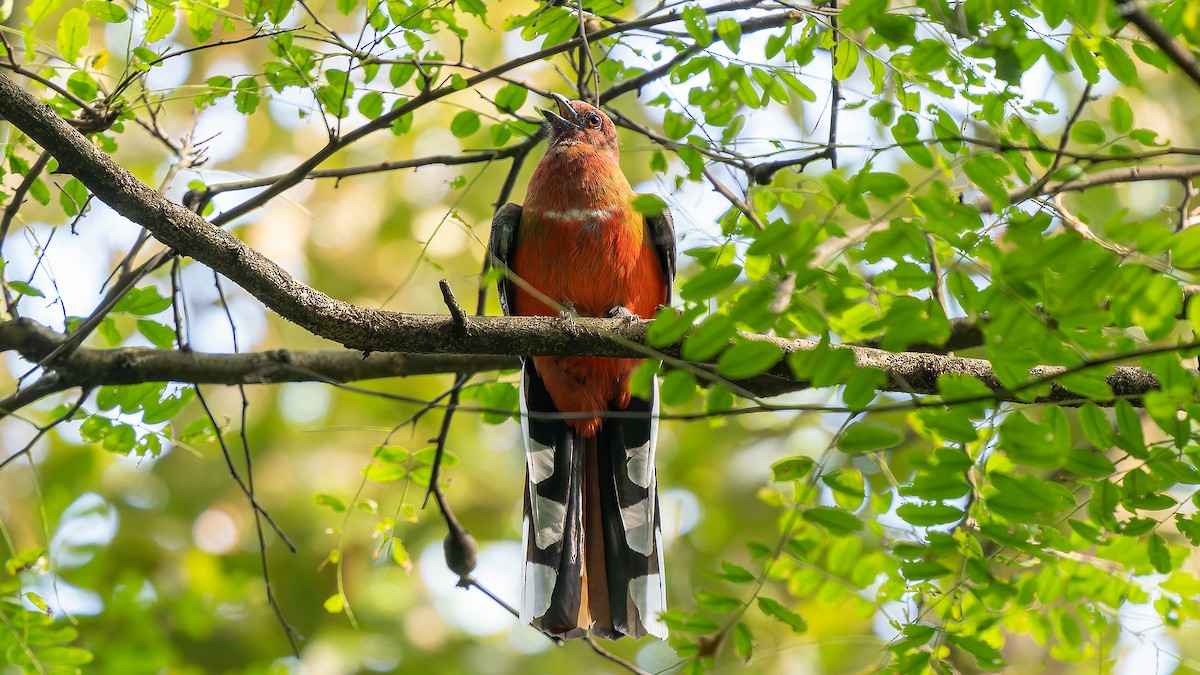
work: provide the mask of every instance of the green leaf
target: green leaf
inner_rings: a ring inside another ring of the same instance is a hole
[[[1136,458],[1143,458],[1147,456],[1147,451],[1140,417],[1138,413],[1128,401],[1121,399],[1115,403],[1118,430],[1116,444]]]
[[[1091,450],[1081,449],[1073,449],[1066,455],[1065,468],[1076,475],[1089,478],[1102,478],[1112,475],[1115,470],[1114,463],[1102,454]]]
[[[1110,104],[1110,113],[1109,117],[1115,131],[1119,133],[1127,133],[1132,129],[1134,121],[1132,109],[1130,105],[1126,99],[1120,96],[1114,96]]]
[[[845,468],[834,470],[821,476],[821,481],[831,489],[836,504],[840,507],[849,511],[854,511],[861,506],[866,496],[866,487],[865,480],[861,472],[855,469]]]
[[[682,14],[685,29],[699,47],[706,47],[712,43],[712,32],[704,9],[695,4],[689,4],[684,7]]]
[[[839,80],[843,81],[849,79],[853,74],[857,66],[859,59],[859,50],[857,45],[854,41],[847,39],[840,40],[834,50],[834,77]]]
[[[265,11],[266,16],[272,23],[277,24],[282,23],[290,12],[294,3],[293,0],[262,0],[261,11]]]
[[[731,17],[723,17],[718,21],[717,28],[718,35],[732,53],[737,54],[739,51],[740,40],[742,35],[741,24],[735,19]]]
[[[127,20],[128,14],[124,7],[115,3],[104,0],[86,0],[83,4],[83,9],[90,15],[98,20],[107,23],[119,23]]]
[[[915,162],[924,167],[933,168],[933,156],[926,144],[918,139],[919,128],[916,119],[913,115],[906,113],[899,116],[891,129],[892,136],[897,143],[901,144],[901,149]]]
[[[776,619],[790,627],[794,633],[801,634],[807,631],[807,625],[803,618],[797,613],[789,609],[777,601],[770,598],[763,597],[759,597],[757,601],[757,605],[762,612],[768,616]]]
[[[95,98],[98,90],[98,85],[95,79],[91,75],[84,71],[76,71],[67,77],[67,87],[69,91],[84,100],[91,100]]]
[[[900,518],[913,525],[921,527],[926,527],[956,522],[965,517],[965,513],[961,508],[944,504],[920,504],[911,502],[897,506],[896,513]]]
[[[30,22],[33,26],[37,26],[49,15],[57,11],[62,5],[62,0],[33,0],[27,7],[26,14]]]
[[[909,191],[910,185],[907,180],[896,174],[884,172],[865,172],[861,177],[863,189],[881,200],[889,201],[896,197]]]
[[[807,509],[801,513],[804,519],[815,524],[822,526],[832,534],[837,535],[846,535],[861,530],[863,526],[862,521],[855,515],[837,507],[816,506]]]
[[[837,443],[837,447],[844,452],[851,453],[860,453],[881,450],[897,446],[903,441],[903,435],[891,428],[879,424],[864,422],[859,422],[847,428]]]
[[[465,12],[476,16],[482,19],[486,20],[487,10],[487,3],[483,0],[457,0],[457,6]]]
[[[938,40],[926,39],[920,41],[912,50],[910,57],[910,64],[916,73],[928,74],[940,69],[949,61],[950,56],[945,44]]]
[[[152,44],[167,37],[174,29],[176,21],[176,6],[172,3],[166,2],[157,6],[153,6],[145,24],[145,44]]]
[[[782,460],[772,465],[772,480],[775,482],[785,482],[805,479],[815,465],[815,461],[809,457],[799,456]]]
[[[724,314],[717,314],[709,317],[693,332],[687,336],[681,351],[685,359],[700,361],[711,358],[724,349],[736,332],[731,318]]]
[[[664,405],[682,405],[690,401],[696,394],[698,388],[695,375],[685,370],[679,369],[668,372],[662,381],[660,389],[661,400]]]
[[[156,383],[152,383],[151,395],[143,399],[140,404],[143,411],[142,422],[149,424],[155,424],[168,421],[174,418],[182,408],[194,398],[195,392],[190,388],[182,390],[178,396],[167,395],[169,390],[164,387],[159,388]]]
[[[465,138],[477,132],[481,127],[481,121],[477,112],[465,110],[458,113],[451,122],[450,129],[452,134],[456,137],[461,138]]]
[[[696,594],[697,603],[700,608],[706,611],[721,614],[731,612],[740,608],[743,604],[741,600],[737,598],[705,590],[698,590]]]
[[[433,465],[437,452],[436,446],[429,446],[417,451],[413,454],[413,458],[419,463],[427,465]],[[444,450],[441,460],[442,467],[450,467],[457,466],[459,462],[458,455],[448,450]]]
[[[1178,530],[1188,541],[1193,547],[1200,546],[1200,522],[1197,522],[1195,513],[1189,516],[1176,513],[1174,517],[1176,526]]]
[[[732,563],[721,561],[722,571],[714,575],[732,583],[748,583],[754,581],[756,578],[754,574],[744,568]]]
[[[81,8],[76,7],[69,10],[64,14],[58,26],[56,34],[57,46],[64,60],[68,62],[75,62],[81,55],[83,48],[87,46],[89,38],[89,14]]]
[[[768,370],[782,359],[783,353],[781,348],[773,342],[765,340],[749,340],[738,338],[731,346],[722,353],[717,364],[719,374],[730,379],[742,379],[758,375]]]
[[[45,297],[44,293],[26,282],[13,280],[15,281],[9,281],[7,285],[13,290],[21,294],[33,297]]]
[[[705,270],[683,284],[680,293],[681,298],[690,301],[697,301],[707,299],[728,288],[735,282],[741,272],[741,267],[733,264],[718,266],[714,268]]]
[[[1193,269],[1200,268],[1200,227],[1189,227],[1177,233],[1171,246],[1171,261],[1177,267],[1185,269]]]
[[[115,304],[112,311],[119,313],[126,313],[138,316],[150,316],[163,311],[170,307],[172,302],[171,298],[161,296],[157,288],[150,286],[132,289]]]
[[[89,195],[87,190],[79,180],[75,178],[71,178],[63,185],[59,197],[59,201],[65,212],[68,216],[75,216],[86,203]]]
[[[369,92],[360,99],[357,107],[360,113],[369,119],[374,119],[383,114],[384,106],[384,102],[383,95],[379,92]]]
[[[637,212],[647,216],[659,216],[667,207],[666,202],[657,195],[646,193],[636,195],[630,204]]]
[[[967,495],[971,488],[961,473],[949,467],[939,465],[928,472],[922,472],[915,475],[910,483],[899,487],[899,494],[906,497],[915,497],[932,501],[937,500],[958,498]]]
[[[1072,127],[1070,135],[1073,140],[1081,143],[1095,145],[1103,144],[1106,140],[1106,136],[1103,129],[1099,123],[1091,120],[1085,120],[1077,123]]]
[[[377,482],[392,482],[403,478],[409,473],[404,466],[392,463],[381,463],[377,461],[363,469],[363,475],[369,480]]]
[[[341,513],[347,510],[345,503],[337,497],[332,495],[322,493],[314,494],[314,503],[320,506],[326,506],[336,512]]]
[[[988,474],[988,479],[997,492],[985,499],[987,506],[996,514],[1013,521],[1033,521],[1052,517],[1058,510],[1074,504],[1074,498],[1065,488],[1055,483],[1039,480],[1027,475],[1009,475],[993,471]]]
[[[1137,68],[1134,62],[1117,41],[1109,37],[1103,37],[1100,43],[1100,53],[1106,63],[1108,70],[1116,79],[1125,84],[1135,84],[1138,80]]]
[[[682,138],[688,134],[695,126],[695,122],[692,118],[667,110],[664,116],[663,129],[664,134],[669,138],[673,140],[677,140]]]
[[[1086,81],[1092,84],[1097,84],[1099,81],[1099,66],[1095,57],[1091,50],[1084,44],[1083,40],[1077,37],[1073,36],[1068,41],[1070,51],[1073,59],[1079,67],[1082,75]]]
[[[48,606],[44,599],[35,592],[29,591],[24,594],[25,599],[35,606],[38,610],[44,613],[48,611]]]
[[[963,169],[969,179],[992,200],[994,206],[1002,207],[1007,205],[1008,201],[1007,191],[1008,187],[1006,179],[1010,172],[1009,166],[996,156],[990,155],[974,155],[963,165]]]
[[[411,456],[409,450],[401,446],[385,445],[378,445],[373,448],[372,454],[373,458],[378,459],[384,462],[401,463],[408,461]]]
[[[38,660],[44,663],[59,666],[75,666],[84,665],[92,662],[94,658],[93,654],[85,649],[77,647],[61,646],[52,646],[38,651]],[[60,672],[57,668],[52,672]]]
[[[721,627],[715,620],[705,615],[697,613],[689,613],[678,610],[671,610],[663,613],[661,619],[672,632],[678,631],[686,633],[701,634],[710,634],[718,631]]]
[[[773,71],[774,76],[781,80],[785,86],[806,102],[815,102],[817,97],[814,91],[802,82],[792,73],[782,69],[777,69]]]
[[[734,627],[734,638],[735,652],[743,661],[748,663],[752,657],[754,640],[753,636],[749,628],[742,622],[738,622]]]
[[[977,637],[970,635],[958,635],[952,634],[947,637],[947,641],[952,645],[969,653],[973,656],[980,667],[989,670],[997,670],[1003,668],[1006,662],[1001,652]]]
[[[136,323],[139,332],[158,348],[163,349],[170,349],[174,347],[176,336],[175,331],[171,328],[155,321],[144,319],[138,319]]]
[[[865,409],[878,395],[878,389],[887,382],[888,377],[883,371],[873,368],[860,368],[855,370],[846,381],[842,396],[846,407],[856,411]]]
[[[661,347],[678,342],[691,329],[694,318],[698,313],[697,309],[690,312],[678,312],[670,308],[663,308],[658,311],[653,321],[647,330],[646,340],[648,345],[654,347]]]
[[[1149,559],[1155,570],[1161,574],[1169,574],[1173,569],[1170,552],[1165,541],[1161,535],[1154,533],[1150,535],[1147,544],[1147,551]]]
[[[495,104],[498,109],[505,112],[515,112],[523,106],[527,98],[528,91],[525,87],[511,83],[507,83],[497,93],[495,99]]]
[[[935,561],[918,560],[903,563],[900,567],[900,573],[907,579],[911,581],[922,581],[944,577],[950,574],[951,570],[945,566]]]

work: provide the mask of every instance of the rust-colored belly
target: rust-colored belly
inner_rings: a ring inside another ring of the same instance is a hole
[[[619,209],[612,213],[576,213],[526,214],[518,246],[511,262],[512,273],[553,302],[549,303],[514,282],[512,310],[517,315],[558,315],[567,306],[580,316],[608,316],[615,306],[623,306],[637,316],[652,317],[657,306],[667,301],[665,275],[641,216],[629,210]],[[603,357],[533,357],[534,364],[558,410],[578,416],[568,420],[584,437],[594,435],[602,423],[598,413],[627,406],[629,398],[629,377],[641,360]]]

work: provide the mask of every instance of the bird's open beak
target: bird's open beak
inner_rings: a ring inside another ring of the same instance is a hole
[[[579,130],[583,127],[577,113],[570,104],[570,100],[561,94],[553,93],[552,97],[555,101],[558,108],[558,113],[545,109],[540,110],[547,121],[558,131]]]

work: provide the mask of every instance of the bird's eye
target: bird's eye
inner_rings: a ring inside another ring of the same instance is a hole
[[[599,129],[602,125],[602,121],[599,115],[595,113],[589,113],[584,116],[584,121],[587,127],[593,129]]]

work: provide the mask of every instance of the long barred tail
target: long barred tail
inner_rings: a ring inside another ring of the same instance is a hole
[[[568,639],[582,637],[589,627],[595,635],[613,639],[626,635],[638,638],[651,634],[665,639],[667,630],[657,617],[666,608],[661,560],[662,545],[654,459],[658,420],[657,385],[649,401],[633,398],[625,412],[634,414],[606,419],[595,437],[584,438],[563,420],[530,419],[528,412],[557,412],[531,361],[526,363],[522,377],[522,424],[526,443],[527,471],[523,533],[525,556],[520,617],[545,632]]]

